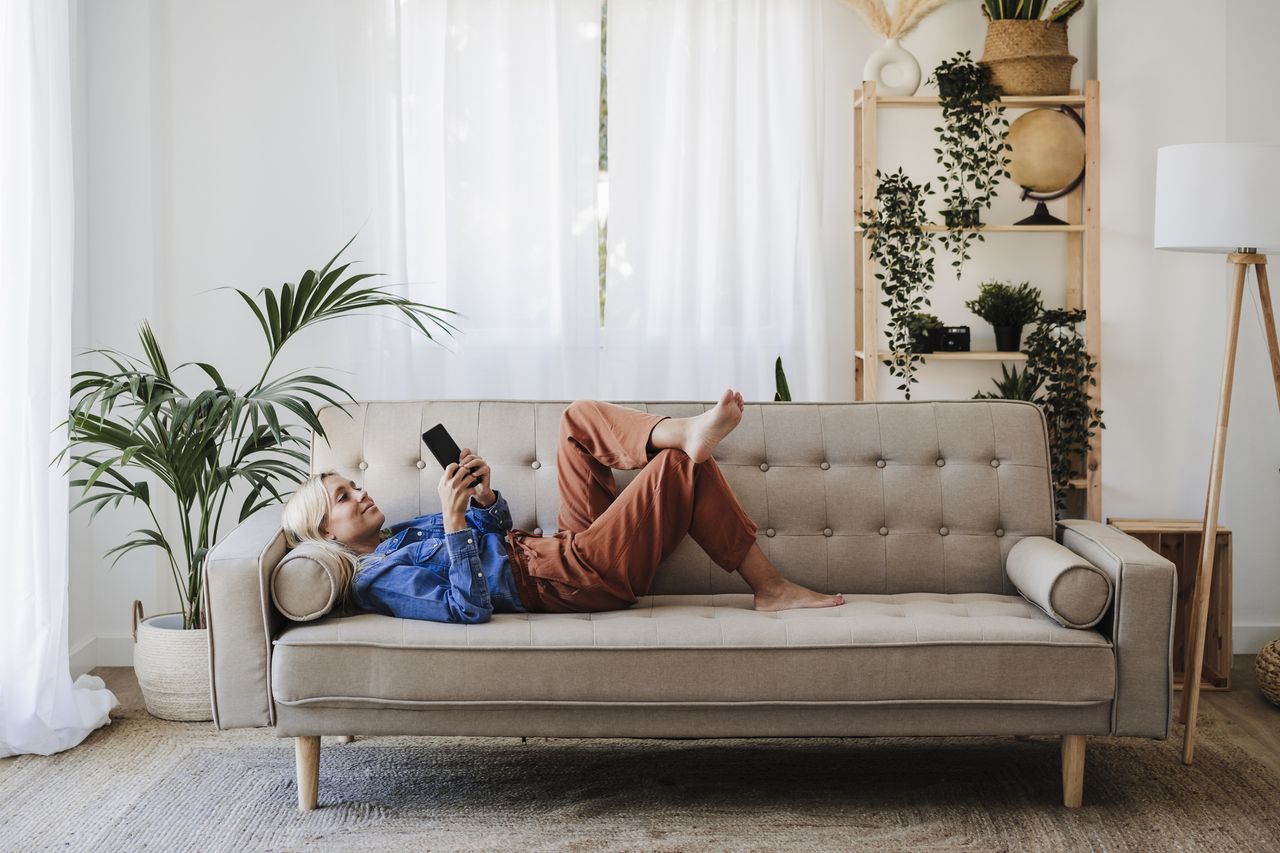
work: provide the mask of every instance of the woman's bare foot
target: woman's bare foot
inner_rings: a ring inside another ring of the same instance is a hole
[[[799,608],[817,608],[843,605],[844,601],[842,594],[828,595],[822,594],[784,579],[780,579],[777,583],[755,592],[754,599],[754,609],[761,611],[776,611]]]
[[[745,406],[741,394],[728,388],[724,393],[715,407],[701,415],[688,419],[683,450],[697,463],[712,457],[716,445],[740,423]]]

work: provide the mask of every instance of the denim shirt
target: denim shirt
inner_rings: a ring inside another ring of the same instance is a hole
[[[472,499],[465,513],[468,528],[445,534],[442,512],[425,515],[391,526],[392,536],[378,545],[370,561],[352,580],[355,602],[361,609],[390,616],[447,622],[476,623],[488,621],[493,612],[525,612],[514,583],[505,544],[505,533],[513,527],[508,505],[499,491],[494,489],[496,500],[488,507],[479,507]]]

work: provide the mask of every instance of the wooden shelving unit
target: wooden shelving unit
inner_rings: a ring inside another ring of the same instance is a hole
[[[1097,363],[1089,390],[1091,407],[1100,407],[1101,391],[1100,245],[1099,198],[1099,80],[1086,80],[1083,91],[1061,96],[1030,97],[1018,96],[1002,98],[1001,102],[1009,111],[1068,106],[1083,111],[1086,139],[1085,178],[1066,198],[1068,225],[1033,226],[985,225],[982,233],[1033,233],[1060,232],[1064,235],[1066,281],[1064,309],[1085,308],[1085,345],[1091,359]],[[858,150],[854,165],[854,209],[853,213],[855,297],[855,400],[878,400],[879,368],[890,355],[875,345],[884,343],[878,317],[880,295],[869,245],[857,223],[863,218],[864,205],[874,203],[876,188],[878,111],[882,108],[940,109],[937,96],[877,97],[875,81],[865,81],[853,97],[854,137]],[[1089,519],[1101,521],[1101,431],[1096,431],[1088,457],[1084,462],[1085,477],[1072,481],[1072,487],[1082,491],[1083,510]],[[968,352],[925,354],[923,368],[932,362],[965,361],[1026,362],[1025,353]],[[929,231],[945,231],[941,224],[926,226]],[[866,357],[874,345],[876,356],[873,362]]]

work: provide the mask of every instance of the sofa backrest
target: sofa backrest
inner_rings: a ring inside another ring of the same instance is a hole
[[[758,545],[786,577],[822,591],[852,593],[965,592],[1015,593],[1003,570],[1009,549],[1024,536],[1053,536],[1054,516],[1046,422],[1040,408],[1032,403],[1007,400],[824,403],[748,402],[741,425],[717,447],[715,458],[745,510],[759,527]],[[543,535],[555,534],[558,502],[556,455],[560,415],[571,401],[444,400],[371,402],[326,407],[318,412],[329,440],[313,438],[312,471],[337,470],[369,490],[391,523],[441,510],[436,488],[442,471],[419,437],[431,426],[442,422],[461,447],[469,447],[491,465],[493,486],[508,500],[515,527]],[[686,537],[659,569],[653,594],[698,594],[748,591],[740,577],[717,568],[691,537]],[[706,402],[616,402],[643,411],[679,417],[699,414],[714,405]],[[639,472],[617,470],[619,488],[625,488]]]

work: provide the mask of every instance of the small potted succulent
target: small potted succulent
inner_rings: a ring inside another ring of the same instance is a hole
[[[911,351],[917,353],[933,353],[936,349],[938,332],[944,325],[938,317],[930,313],[918,312],[913,312],[906,317],[906,324],[911,333],[912,341]]]
[[[1005,282],[989,281],[981,284],[978,298],[964,302],[967,308],[994,327],[997,352],[1016,352],[1020,349],[1023,326],[1036,322],[1044,310],[1040,291],[1025,281],[1015,286]]]

